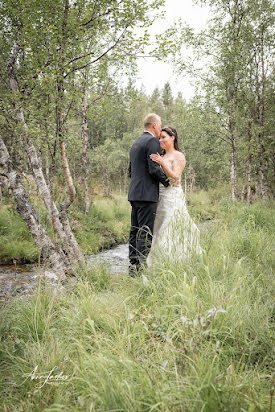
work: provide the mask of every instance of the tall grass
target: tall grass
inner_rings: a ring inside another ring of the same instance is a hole
[[[130,210],[130,206],[125,196],[115,194],[112,198],[108,198],[98,195],[94,200],[90,208],[89,213],[87,217],[75,204],[71,212],[72,225],[80,245],[85,254],[93,254],[104,248],[109,248],[115,244],[122,243],[127,241],[129,232]]]
[[[272,204],[258,203],[250,207],[240,203],[233,205],[224,200],[216,205],[218,218],[201,233],[202,246],[205,252],[203,258],[186,263],[160,263],[152,270],[145,270],[142,277],[133,279],[125,275],[111,276],[103,266],[79,274],[78,279],[53,295],[49,290],[42,293],[39,288],[35,297],[16,300],[5,309],[1,330],[1,376],[2,410],[43,411],[245,411],[272,411],[272,387],[273,335],[272,327],[274,258],[271,252],[275,245],[273,210]],[[69,378],[63,382],[42,385],[45,379],[31,379],[30,375],[37,365],[37,373],[43,374],[55,368],[53,374],[62,373]],[[211,209],[211,199],[204,204]]]
[[[126,242],[128,237],[130,216],[130,208],[129,203],[126,198],[115,193],[112,198],[108,198],[98,195],[94,199],[88,215],[85,214],[78,200],[71,207],[70,214],[71,225],[84,254],[95,254],[99,250],[110,247],[118,243]],[[1,206],[0,211],[0,263],[16,261],[21,263],[38,261],[39,257],[39,251],[35,246],[31,235],[20,215],[17,213],[13,204],[9,203]],[[39,214],[40,219],[48,230],[51,237],[54,237],[48,222],[47,215],[44,206],[38,198],[34,198],[33,201]]]
[[[31,235],[27,228],[25,223],[11,205],[2,205],[0,211],[0,260],[2,263],[9,262],[14,260],[24,262],[29,262],[38,259],[39,255],[39,251],[35,248],[33,240]]]

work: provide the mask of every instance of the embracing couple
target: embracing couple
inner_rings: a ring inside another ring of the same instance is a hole
[[[179,150],[177,131],[171,127],[162,128],[161,118],[153,113],[147,115],[144,120],[144,132],[133,144],[130,150],[130,156],[129,175],[131,179],[128,196],[132,207],[131,218],[131,227],[129,239],[129,274],[134,277],[145,263],[150,266],[158,260],[162,259],[175,261],[190,258],[192,250],[201,255],[201,249],[199,243],[199,230],[190,217],[186,207],[185,197],[180,182],[181,176],[186,163],[184,154]]]

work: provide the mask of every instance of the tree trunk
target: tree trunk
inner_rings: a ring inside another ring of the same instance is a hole
[[[242,179],[242,187],[241,198],[243,202],[245,198],[245,194],[246,180],[246,172],[244,169]]]
[[[248,164],[247,175],[247,203],[250,204],[251,202],[251,156],[249,156]]]
[[[66,275],[71,272],[67,263],[65,255],[56,249],[49,236],[39,219],[24,188],[23,184],[20,177],[14,169],[8,152],[2,138],[0,136],[0,165],[3,169],[8,179],[8,183],[13,195],[17,210],[26,223],[34,239],[36,246],[41,250],[41,254],[46,263],[48,263],[51,269],[58,275],[60,280],[65,279]]]
[[[259,61],[257,61],[257,56],[255,52],[256,78],[256,82],[257,104],[257,121],[259,129],[258,136],[258,157],[259,179],[259,184],[261,195],[263,199],[267,199],[269,191],[267,176],[268,170],[268,159],[266,154],[265,141],[265,100],[266,78],[265,68],[264,51],[264,34],[262,31],[261,36],[261,44]]]
[[[38,188],[47,210],[51,217],[52,215],[62,243],[62,246],[65,250],[68,257],[74,265],[75,261],[82,263],[84,260],[82,253],[81,260],[79,257],[79,246],[75,247],[76,241],[71,231],[68,236],[62,225],[59,212],[53,200],[52,200],[50,191],[45,179],[41,165],[38,158],[36,150],[31,141],[27,124],[26,124],[23,111],[18,104],[17,100],[15,100],[14,104],[17,118],[22,127],[22,134],[26,144],[28,157],[35,180]],[[19,94],[19,89],[17,79],[14,72],[14,64],[20,48],[17,44],[7,66],[11,90],[17,94]],[[68,231],[68,224],[66,228]]]
[[[247,203],[250,204],[251,202],[251,176],[252,162],[251,143],[252,136],[251,125],[251,120],[248,125],[248,156],[247,175]]]
[[[230,106],[229,117],[229,128],[231,147],[230,173],[231,187],[231,197],[234,202],[236,200],[237,186],[236,160],[236,137],[237,133],[236,126],[236,106],[237,108],[236,99],[236,94],[237,92],[234,86],[233,91],[228,92],[231,99],[232,100],[229,102]]]
[[[260,180],[260,174],[258,165],[256,165],[256,169],[255,184],[255,191],[256,197],[258,200],[261,196],[261,192],[260,185],[261,187]]]
[[[66,213],[69,207],[70,207],[74,200],[76,195],[76,192],[70,170],[66,153],[66,148],[64,140],[62,140],[60,145],[61,147],[61,154],[62,164],[65,180],[67,184],[66,188],[68,197],[62,202],[61,210],[66,210]]]
[[[187,177],[185,172],[184,179],[184,191],[187,196]]]
[[[267,181],[268,161],[265,156],[265,149],[263,145],[264,144],[260,144],[260,147],[258,155],[259,159],[260,182],[260,186],[262,198],[266,200],[268,197],[268,191],[269,193],[268,185]],[[262,135],[259,139],[263,139]]]
[[[238,101],[239,85],[239,63],[238,58],[241,44],[240,37],[241,27],[243,23],[243,14],[241,2],[238,0],[234,0],[231,7],[229,7],[229,12],[231,20],[230,23],[231,34],[230,57],[228,54],[228,72],[226,80],[226,91],[228,110],[228,127],[230,135],[231,149],[230,174],[231,186],[231,196],[233,201],[236,201],[237,189],[237,159],[236,144],[238,135],[237,124]]]
[[[269,191],[267,174],[268,176],[268,158],[266,154],[265,146],[265,105],[266,75],[265,71],[264,44],[264,38],[263,27],[262,25],[261,42],[261,97],[260,102],[261,106],[260,113],[260,122],[262,135],[261,138],[261,169],[262,177],[261,181],[262,185],[262,194],[264,199],[268,198]]]
[[[4,178],[0,177],[0,206],[1,208],[2,200],[2,191],[3,179]]]
[[[57,81],[57,88],[58,92],[56,108],[57,118],[56,132],[58,140],[60,144],[61,155],[63,171],[66,184],[66,188],[67,196],[61,204],[60,207],[60,219],[68,241],[71,247],[71,254],[79,265],[83,266],[84,262],[84,256],[76,240],[71,228],[67,213],[70,206],[73,202],[76,196],[76,192],[70,170],[66,152],[64,122],[64,101],[65,97],[64,92],[64,75],[65,57],[64,59],[67,36],[67,27],[69,8],[69,0],[64,0],[64,15],[63,19],[59,53],[59,63]],[[68,110],[69,113],[70,106]]]
[[[194,190],[195,186],[195,175],[193,174],[191,175],[190,188],[190,192],[192,192]]]
[[[111,192],[112,193],[110,178],[108,170],[106,170],[106,174],[107,186],[107,197],[111,198],[112,196]]]
[[[247,194],[246,199],[248,204],[252,203],[251,202],[251,177],[252,159],[252,155],[249,148],[248,162],[247,169]]]
[[[82,173],[84,177],[84,183],[85,205],[85,212],[87,216],[90,208],[90,202],[91,204],[89,193],[89,175],[90,177],[89,168],[87,155],[88,147],[88,125],[87,110],[88,110],[86,90],[85,85],[86,87],[86,79],[84,79],[82,83],[82,96],[81,100],[82,114],[82,136],[83,140],[82,155],[83,166],[82,169]]]
[[[73,255],[79,265],[83,266],[85,261],[84,256],[78,244],[72,231],[68,217],[67,211],[74,199],[76,194],[69,168],[66,154],[65,149],[65,145],[64,140],[61,144],[62,160],[65,177],[67,184],[67,191],[68,195],[66,199],[61,203],[60,208],[60,218],[69,243],[72,247]]]
[[[54,201],[54,179],[55,159],[55,154],[54,154],[50,165],[49,152],[47,152],[46,155],[46,176],[50,193],[51,203],[51,216],[52,224],[54,232],[54,241],[56,246],[58,243],[58,232],[57,221],[56,216],[54,212],[55,208]]]
[[[236,199],[236,191],[237,187],[236,176],[236,145],[235,138],[236,137],[232,136],[231,145],[231,167],[230,171],[231,183],[231,190],[232,200],[235,201]]]
[[[126,193],[127,193],[127,183],[128,171],[128,167],[127,167],[124,172],[124,188],[123,192]]]

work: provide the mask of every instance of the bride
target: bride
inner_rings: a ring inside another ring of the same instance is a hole
[[[182,173],[186,162],[184,154],[179,150],[177,133],[175,129],[171,127],[166,127],[162,129],[159,140],[161,148],[163,149],[165,154],[161,157],[159,153],[149,156],[153,161],[159,164],[170,181],[170,184],[167,188],[160,184],[159,191],[159,199],[154,226],[154,232],[151,250],[147,258],[147,265],[152,266],[153,262],[161,257],[167,261],[176,261],[189,259],[193,253],[201,255],[202,251],[199,242],[199,230],[190,217],[186,205],[185,196],[180,183]]]

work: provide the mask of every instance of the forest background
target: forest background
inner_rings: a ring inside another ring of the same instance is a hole
[[[210,9],[208,26],[201,33],[180,21],[152,39],[149,28],[162,12],[163,0],[125,0],[6,0],[0,2],[0,73],[1,79],[0,132],[0,260],[38,261],[39,285],[31,296],[15,296],[4,302],[0,330],[0,388],[1,406],[4,411],[104,411],[108,410],[135,411],[272,411],[274,404],[274,194],[275,189],[274,102],[274,6],[270,0],[204,0],[195,2]],[[201,231],[202,258],[178,262],[160,260],[153,269],[144,269],[141,277],[131,278],[123,273],[114,277],[105,266],[86,267],[84,256],[119,242],[126,242],[130,223],[130,208],[127,200],[129,147],[142,132],[144,115],[153,111],[161,116],[163,125],[171,125],[177,129],[187,162],[182,181],[188,201],[188,209]],[[186,101],[181,93],[175,94],[165,78],[161,87],[148,93],[136,86],[137,60],[147,56],[172,63],[178,75],[193,76],[198,87],[193,99]],[[57,273],[64,286],[51,288],[44,280],[45,268]],[[43,382],[44,377],[50,371],[63,375],[63,381]]]
[[[18,2],[2,1],[0,11],[2,24],[1,51],[1,186],[8,184],[14,197],[18,212],[26,222],[44,258],[49,259],[52,267],[57,266],[60,273],[68,273],[72,262],[83,263],[83,255],[71,229],[68,211],[76,196],[77,191],[81,192],[85,203],[85,212],[89,213],[92,192],[101,183],[108,196],[114,188],[126,193],[127,183],[128,151],[133,141],[140,133],[144,116],[149,112],[157,112],[162,118],[163,124],[173,125],[178,131],[181,147],[186,152],[185,188],[208,188],[230,181],[232,201],[238,198],[246,199],[248,203],[257,198],[265,199],[274,196],[274,118],[274,70],[272,64],[274,15],[271,1],[221,1],[199,2],[209,5],[212,13],[207,29],[199,33],[180,22],[156,37],[153,43],[148,30],[163,5],[161,0],[149,2],[123,1],[118,2],[66,1]],[[157,89],[149,96],[134,86],[136,60],[146,52],[155,58],[173,60],[177,71],[197,76],[201,91],[187,103],[180,92],[175,99],[169,83],[164,83],[162,90]],[[34,179],[54,233],[54,243],[38,218],[39,213],[31,206],[27,186]],[[57,200],[54,185],[59,185],[58,194],[64,194]],[[125,76],[130,78],[125,87]],[[62,256],[61,245],[66,254]]]

